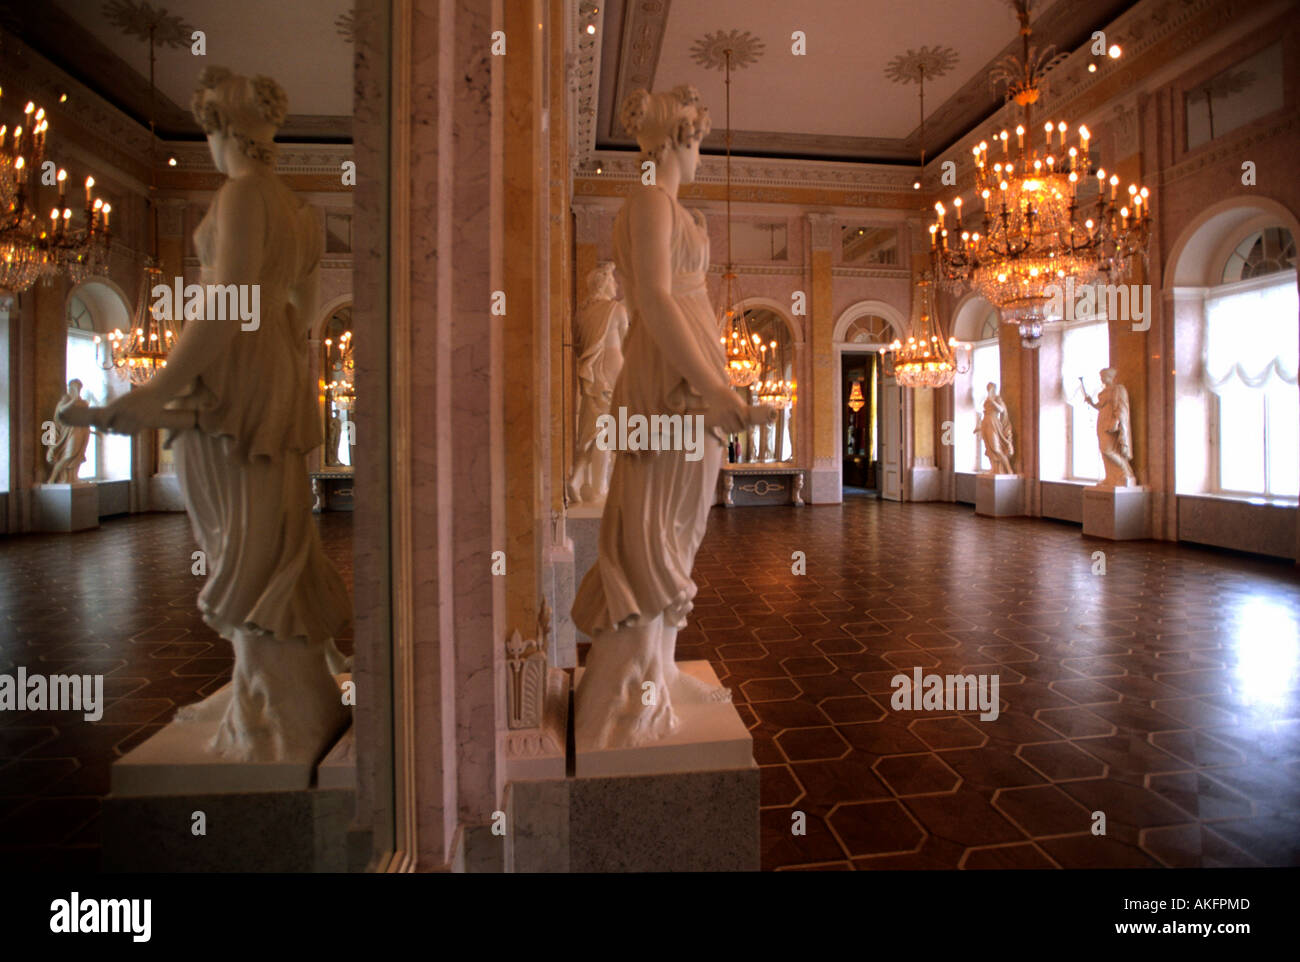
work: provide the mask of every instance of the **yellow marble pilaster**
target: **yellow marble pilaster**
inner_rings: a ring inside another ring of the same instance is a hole
[[[550,510],[557,513],[563,509],[563,494],[569,462],[568,448],[572,447],[572,394],[568,360],[564,348],[572,324],[571,279],[572,223],[569,211],[571,201],[566,107],[568,103],[565,64],[564,16],[559,7],[552,4],[549,37],[549,127],[550,173],[548,200],[550,244],[549,270],[551,459]]]
[[[812,360],[813,468],[832,469],[837,449],[834,434],[834,403],[836,373],[833,368],[833,288],[831,243],[834,221],[832,214],[809,214],[811,245],[811,288],[809,300]]]

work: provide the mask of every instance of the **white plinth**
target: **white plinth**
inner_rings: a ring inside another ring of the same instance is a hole
[[[1024,498],[1023,479],[1019,475],[1004,474],[981,473],[976,475],[976,514],[993,517],[1020,516],[1024,514]]]
[[[207,747],[218,730],[220,720],[232,693],[228,684],[212,696],[211,705],[215,719],[210,721],[171,722],[160,731],[111,766],[110,793],[117,797],[293,791],[311,788],[317,764],[315,759],[308,763],[239,761],[221,757],[209,751]],[[334,759],[346,767],[346,759]]]
[[[580,777],[677,773],[747,768],[753,765],[752,738],[732,703],[722,702],[702,705],[673,705],[680,724],[677,731],[662,740],[638,747],[593,750],[579,741],[576,745],[576,775]],[[708,661],[698,660],[678,662],[679,669],[711,685],[721,684]],[[575,671],[575,686],[580,683],[583,669]]]
[[[1083,535],[1115,540],[1127,540],[1150,538],[1149,514],[1150,489],[1146,486],[1120,487],[1098,486],[1083,488]]]
[[[321,789],[356,789],[356,755],[355,726],[349,726],[344,734],[317,767],[317,787]]]
[[[93,482],[82,481],[71,483],[39,484],[34,486],[34,500],[37,530],[51,532],[68,532],[84,530],[99,527],[98,486]]]

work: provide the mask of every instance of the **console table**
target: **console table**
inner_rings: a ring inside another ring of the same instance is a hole
[[[745,464],[727,463],[722,465],[719,476],[720,502],[726,507],[789,504],[802,507],[805,503],[802,496],[806,469],[786,463],[774,462]]]
[[[310,476],[314,501],[312,509],[314,513],[328,510],[349,511],[353,510],[353,471],[311,471]]]

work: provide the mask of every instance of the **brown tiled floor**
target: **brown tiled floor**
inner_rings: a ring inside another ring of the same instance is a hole
[[[834,507],[715,510],[695,568],[700,589],[692,622],[680,637],[678,657],[711,659],[751,728],[761,775],[764,868],[998,868],[1300,864],[1300,582],[1292,565],[1161,543],[1111,543],[1082,538],[1077,527],[1023,519],[979,520],[964,506],[854,501]],[[0,539],[0,671],[103,672],[108,706],[97,724],[72,714],[0,712],[0,866],[94,869],[98,855],[98,810],[112,760],[157,730],[178,706],[208,694],[229,677],[229,650],[197,617],[188,522],[178,514],[107,521],[96,533]],[[998,673],[1002,706],[997,721],[982,723],[974,712],[895,712],[889,703],[891,677],[919,665],[929,672]],[[350,581],[350,514],[320,517],[326,549]],[[793,551],[806,552],[807,575],[790,574]],[[1107,836],[1091,835],[1091,812],[1107,816]],[[1107,575],[1091,574],[1095,550],[1106,551]],[[790,833],[794,813],[806,814],[806,835]]]
[[[691,623],[679,636],[678,659],[708,658],[728,685],[752,733],[761,781],[764,868],[938,868],[1300,865],[1300,584],[1295,565],[1158,542],[1116,543],[1084,538],[1077,527],[1031,519],[977,519],[969,506],[853,500],[841,506],[715,510],[694,571],[700,589]],[[890,708],[890,678],[918,666],[935,673],[998,673],[1002,706],[997,721],[981,722],[977,712],[896,712]],[[1090,834],[1094,811],[1106,813],[1106,837]],[[807,575],[790,573],[794,551],[806,553]],[[1093,575],[1093,551],[1106,552],[1106,575]],[[806,813],[807,835],[790,832],[794,813]]]
[[[200,579],[191,574],[191,552],[196,548],[184,514],[158,514],[106,520],[98,530],[67,535],[33,535],[0,539],[0,672],[12,674],[20,664],[30,672],[104,674],[105,709],[101,720],[89,723],[78,713],[0,711],[0,867],[97,870],[99,854],[98,816],[101,796],[107,792],[112,761],[159,730],[178,707],[210,694],[230,679],[231,648],[203,623],[195,606]],[[351,585],[351,515],[339,512],[317,516],[327,553]],[[339,640],[341,651],[351,652],[351,635]]]

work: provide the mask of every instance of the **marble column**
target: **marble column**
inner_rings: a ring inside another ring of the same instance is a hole
[[[811,503],[839,503],[842,499],[841,479],[836,461],[837,445],[834,428],[835,383],[838,373],[834,368],[832,247],[837,219],[832,213],[808,213],[810,248],[809,264],[811,283],[809,294],[810,329],[812,437],[808,490],[806,496]]]
[[[358,806],[353,849],[374,868],[427,870],[491,866],[490,823],[501,806],[503,764],[498,745],[505,725],[502,645],[505,637],[505,578],[492,576],[492,553],[505,545],[502,322],[490,312],[502,245],[500,210],[503,143],[492,117],[503,58],[490,55],[491,31],[502,23],[501,6],[457,0],[435,5],[405,0],[358,0],[356,7],[356,143],[354,328],[358,338],[358,406],[354,570],[357,702],[356,721]]]

